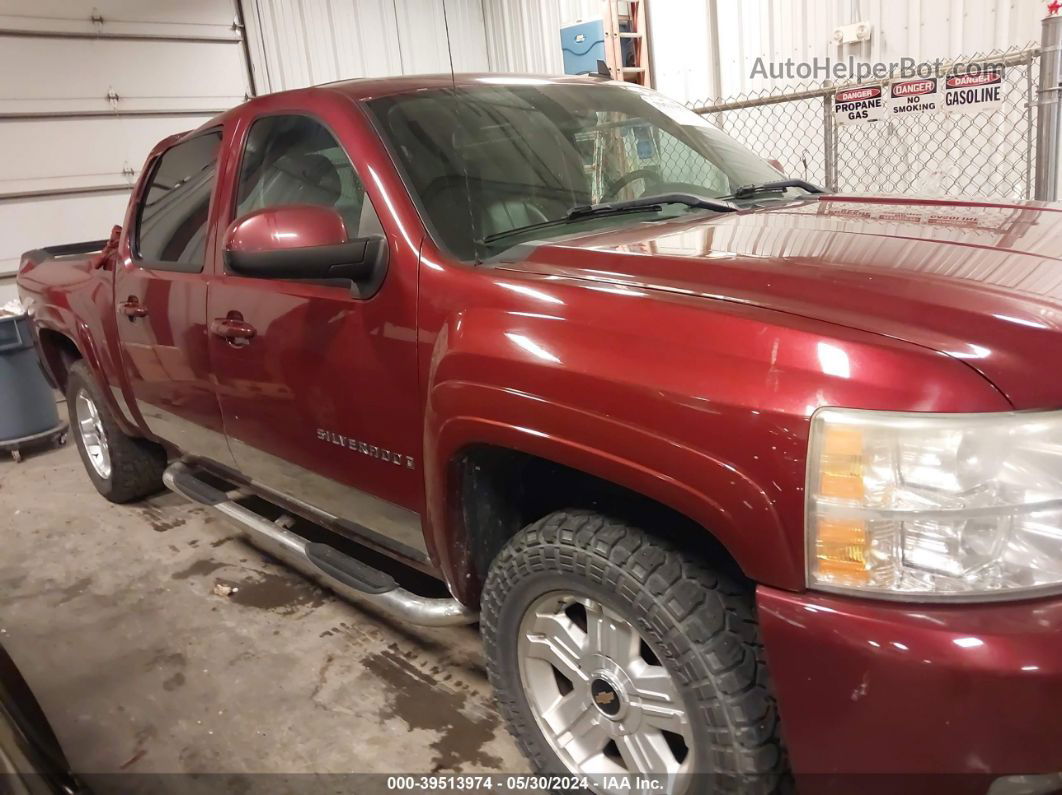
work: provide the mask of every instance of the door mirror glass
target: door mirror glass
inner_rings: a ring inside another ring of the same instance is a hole
[[[249,213],[231,224],[225,237],[225,261],[228,268],[238,274],[262,278],[366,280],[373,275],[386,249],[384,238],[377,236],[349,239],[343,218],[335,209],[323,206],[293,204],[268,207]]]

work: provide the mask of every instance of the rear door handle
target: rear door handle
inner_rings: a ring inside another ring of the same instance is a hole
[[[256,329],[250,324],[244,321],[241,314],[231,311],[227,317],[214,319],[210,325],[210,332],[236,346],[247,345],[256,334]]]
[[[134,296],[130,296],[127,300],[119,305],[122,312],[131,320],[137,318],[142,318],[148,316],[148,311],[147,307],[139,303],[139,300]]]

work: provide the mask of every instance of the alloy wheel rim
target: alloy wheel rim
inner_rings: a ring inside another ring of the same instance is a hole
[[[528,608],[521,622],[518,645],[519,669],[524,692],[539,729],[555,753],[573,774],[594,776],[595,788],[607,793],[609,777],[649,775],[668,776],[667,792],[681,792],[692,767],[692,733],[690,721],[675,681],[633,625],[615,611],[594,599],[569,593],[554,592],[540,597]]]
[[[82,443],[92,467],[101,478],[108,479],[111,473],[111,463],[109,453],[109,449],[100,414],[91,397],[83,389],[78,392],[75,402],[75,412]]]

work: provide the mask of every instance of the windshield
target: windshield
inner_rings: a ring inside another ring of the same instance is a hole
[[[677,192],[713,197],[727,196],[741,186],[779,179],[779,174],[771,166],[682,105],[647,89],[617,84],[556,83],[530,78],[500,76],[482,79],[478,85],[381,97],[367,103],[437,238],[453,255],[469,260],[492,256],[522,240],[521,235],[505,233],[564,218],[572,207]],[[692,211],[670,206],[660,209],[567,221],[551,227],[528,230],[536,240],[602,226],[628,224]]]

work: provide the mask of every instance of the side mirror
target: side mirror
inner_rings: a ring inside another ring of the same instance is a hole
[[[386,242],[382,236],[348,239],[343,219],[334,208],[309,205],[281,205],[257,210],[233,222],[226,232],[224,251],[225,262],[229,269],[238,274],[266,278],[301,279],[347,279],[356,282],[372,278],[386,252]]]

